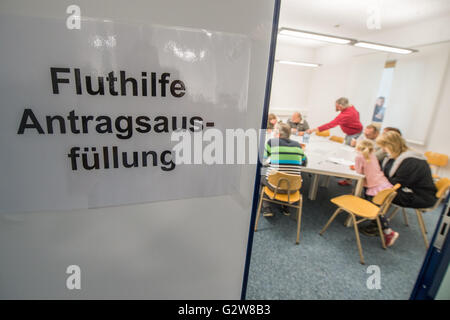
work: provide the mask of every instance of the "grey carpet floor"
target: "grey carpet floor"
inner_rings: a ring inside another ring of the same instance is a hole
[[[409,299],[426,253],[425,247],[414,211],[408,209],[409,227],[405,226],[401,212],[391,221],[391,227],[401,234],[393,246],[384,250],[378,237],[371,237],[360,234],[365,261],[365,265],[359,264],[359,256],[353,228],[344,227],[344,221],[348,215],[341,213],[322,236],[318,234],[336,208],[329,200],[334,196],[351,193],[351,186],[344,187],[337,185],[337,179],[331,178],[328,188],[320,187],[316,201],[307,200],[310,176],[305,175],[302,190],[304,200],[300,241],[299,245],[295,245],[296,229],[296,222],[293,218],[294,210],[290,216],[285,216],[279,212],[275,212],[275,216],[269,218],[261,217],[257,231],[254,236],[247,290],[246,299],[288,300],[319,299],[337,299],[341,300],[354,299]],[[369,265],[377,265],[380,269],[381,289],[368,289],[367,280],[373,273],[367,273]],[[432,238],[442,207],[432,212],[424,214],[429,239]]]

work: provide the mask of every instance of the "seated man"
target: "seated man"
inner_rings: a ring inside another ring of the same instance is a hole
[[[288,125],[279,122],[275,127],[274,133],[276,138],[268,140],[265,147],[264,155],[264,159],[270,158],[270,163],[266,175],[262,181],[263,185],[271,187],[267,181],[267,177],[273,170],[285,173],[301,175],[301,166],[305,166],[307,161],[304,153],[299,143],[290,139],[291,129]],[[273,216],[270,212],[269,205],[267,202],[263,202],[263,216]],[[283,212],[288,215],[288,208],[283,207]]]
[[[375,155],[379,162],[380,162],[384,159],[385,155],[385,154],[381,147],[377,145],[375,141],[379,135],[379,131],[377,127],[371,124],[371,125],[366,126],[363,131],[363,134],[361,135],[356,139],[352,139],[351,142],[351,146],[354,147],[361,141],[366,140],[373,142],[374,150]],[[338,181],[338,184],[344,186],[352,184],[352,180],[350,179],[344,179]]]
[[[302,136],[306,130],[307,131],[309,129],[309,125],[306,120],[303,120],[301,115],[299,112],[295,112],[292,116],[290,120],[287,121],[287,123],[290,127],[291,129],[291,133],[295,135]]]
[[[352,139],[351,144],[352,147],[355,147],[358,143],[359,142],[363,140],[368,140],[372,142],[373,142],[375,154],[377,157],[378,161],[381,161],[384,157],[384,153],[382,149],[375,142],[375,141],[379,135],[379,130],[375,125],[369,124],[371,125],[366,126],[363,131],[363,135],[361,135],[356,139]]]
[[[363,135],[361,135],[356,139],[352,139],[351,142],[351,146],[354,147],[355,147],[358,142],[364,140],[369,140],[373,142],[375,142],[376,138],[378,137],[379,131],[377,127],[371,124],[367,126],[366,126],[363,131]]]

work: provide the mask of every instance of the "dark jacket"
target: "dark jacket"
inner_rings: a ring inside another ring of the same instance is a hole
[[[394,185],[398,182],[401,186],[396,197],[393,201],[393,203],[403,207],[416,208],[428,208],[433,206],[437,200],[436,195],[437,190],[432,178],[431,170],[424,156],[412,150],[408,150],[400,155],[395,159],[386,157],[381,165],[384,173],[390,182]]]

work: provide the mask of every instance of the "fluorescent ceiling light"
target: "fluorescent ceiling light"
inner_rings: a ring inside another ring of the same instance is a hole
[[[355,43],[354,42],[354,46],[377,50],[390,52],[402,54],[408,54],[414,52],[418,51],[417,50],[401,48],[378,44],[360,41],[359,41]]]
[[[340,44],[349,44],[354,41],[352,39],[344,38],[316,33],[311,32],[292,29],[286,28],[281,28],[279,32],[280,35],[288,36],[292,37],[310,39],[315,40],[335,43]]]
[[[312,32],[293,29],[282,27],[279,31],[279,35],[291,37],[296,38],[300,38],[314,40],[329,42],[339,44],[345,44],[352,45],[365,48],[402,54],[409,54],[417,51],[418,50],[404,48],[394,47],[393,46],[374,43],[364,41],[360,41],[353,39],[340,37]]]
[[[294,65],[310,67],[318,67],[321,65],[319,64],[314,63],[298,62],[294,61],[280,60],[275,61],[282,64],[287,64]]]

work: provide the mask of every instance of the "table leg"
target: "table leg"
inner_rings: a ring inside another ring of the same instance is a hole
[[[318,186],[319,179],[319,175],[317,174],[313,174],[313,178],[311,182],[308,198],[311,200],[315,200],[316,198]]]
[[[319,184],[323,187],[324,187],[328,188],[329,186],[330,176],[324,176],[324,177],[321,184]]]
[[[352,218],[350,214],[348,214],[348,216],[344,223],[344,226],[347,227],[351,227],[352,225]]]
[[[357,182],[354,195],[358,197],[360,197],[363,189],[363,179],[359,179]]]

